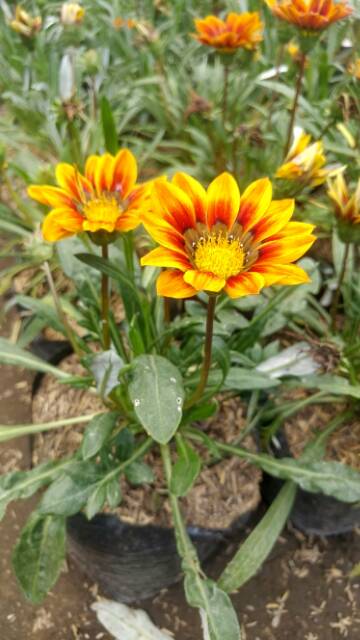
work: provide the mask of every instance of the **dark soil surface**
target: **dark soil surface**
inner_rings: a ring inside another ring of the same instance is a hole
[[[289,527],[282,536],[259,574],[232,598],[243,626],[243,640],[356,640],[360,639],[360,578],[350,580],[349,574],[354,565],[360,562],[360,531],[327,539],[309,538]],[[110,636],[98,623],[89,605],[98,597],[97,587],[82,576],[70,560],[57,585],[41,606],[35,607],[26,602],[11,571],[10,562],[11,551],[19,531],[36,502],[36,498],[23,502],[12,503],[0,525],[0,640],[110,640]],[[189,610],[183,598],[181,583],[162,593],[152,601],[137,603],[133,605],[147,610],[153,620],[158,626],[172,631],[176,640],[202,640],[198,612]],[[30,422],[30,405],[31,373],[8,367],[0,367],[0,391],[1,423],[17,424]],[[0,471],[4,472],[14,464],[26,469],[31,458],[28,439],[19,439],[0,445]],[[207,565],[206,571],[215,578],[237,548],[235,543],[223,548],[219,556]]]

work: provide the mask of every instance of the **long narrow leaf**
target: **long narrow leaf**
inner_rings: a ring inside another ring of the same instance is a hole
[[[219,587],[226,592],[231,593],[238,589],[250,579],[260,568],[262,564],[268,556],[277,540],[284,526],[291,511],[296,493],[296,485],[289,480],[282,488],[263,518],[244,542],[221,576],[219,582]]]

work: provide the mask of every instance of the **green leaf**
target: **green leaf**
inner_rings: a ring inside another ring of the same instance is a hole
[[[97,454],[104,445],[110,436],[116,424],[119,414],[116,412],[108,412],[96,416],[91,420],[86,429],[81,445],[80,451],[84,460],[87,460]]]
[[[134,462],[126,468],[125,473],[127,479],[132,485],[137,485],[145,483],[152,483],[154,480],[154,474],[150,466],[143,462]]]
[[[185,424],[205,420],[213,416],[217,411],[219,406],[217,400],[212,400],[198,406],[193,407],[188,410],[184,412],[184,414],[182,422]]]
[[[254,369],[248,369],[237,367],[231,367],[225,381],[225,389],[232,389],[240,391],[262,389],[274,387],[281,384],[279,380],[272,378],[268,375],[262,374]]]
[[[116,127],[115,123],[114,118],[110,104],[107,98],[103,96],[100,104],[102,125],[105,144],[106,150],[110,153],[114,155],[118,152],[118,143]]]
[[[98,484],[95,488],[89,497],[85,509],[86,517],[90,520],[99,512],[101,511],[103,507],[106,500],[107,493],[105,484]]]
[[[234,557],[225,569],[219,580],[219,586],[227,592],[234,592],[244,584],[258,571],[270,552],[277,540],[287,520],[292,508],[296,493],[296,485],[291,482],[287,482],[282,488],[264,516],[242,545]]]
[[[105,397],[109,395],[113,388],[119,384],[118,376],[120,371],[123,367],[124,363],[122,359],[115,350],[111,349],[95,355],[92,358],[89,367],[93,374],[96,381],[97,391],[101,397]]]
[[[360,399],[360,385],[351,385],[346,378],[339,376],[328,374],[322,375],[314,375],[306,377],[301,380],[303,386],[310,389],[316,388],[320,390],[326,391],[335,395],[348,396]]]
[[[106,483],[106,499],[109,507],[113,509],[116,508],[121,501],[122,497],[121,493],[121,489],[119,477],[114,477]]]
[[[352,503],[360,500],[360,473],[344,464],[331,461],[317,461],[309,457],[309,451],[301,459],[296,459],[284,457],[279,459],[267,454],[257,454],[234,446],[217,443],[219,449],[246,459],[259,466],[268,473],[276,477],[287,480],[291,480],[307,491],[316,493],[320,492],[345,502]]]
[[[170,440],[176,431],[182,416],[182,407],[184,399],[184,392],[181,375],[178,369],[168,359],[155,355],[142,355],[133,360],[133,376],[129,386],[129,394],[137,417],[147,433],[158,443],[165,444]]]
[[[64,380],[70,377],[71,374],[51,365],[27,351],[20,348],[6,339],[1,337],[0,340],[0,363],[2,364],[13,365],[52,374],[56,377]]]
[[[0,521],[5,513],[7,505],[14,500],[25,499],[33,495],[40,488],[51,481],[56,474],[60,472],[70,464],[70,461],[61,463],[51,462],[45,463],[29,471],[15,471],[0,477]]]
[[[185,496],[193,485],[197,478],[201,470],[201,459],[197,452],[192,448],[186,440],[179,436],[177,438],[177,447],[178,457],[176,462],[172,469],[170,489],[173,494],[178,497]]]
[[[65,558],[66,526],[65,519],[48,515],[43,517],[35,513],[29,519],[14,550],[12,560],[16,576],[26,597],[34,604],[40,603],[55,583],[60,573]]]
[[[229,596],[212,581],[208,579],[204,580],[200,578],[191,572],[186,574],[184,583],[186,598],[189,604],[200,609],[201,616],[203,627],[204,638],[211,640],[241,640],[240,630],[238,620]]]
[[[100,478],[96,466],[88,462],[76,462],[67,470],[66,474],[62,474],[48,489],[41,499],[38,509],[40,514],[49,514],[65,516],[70,516],[78,513],[85,504],[93,491],[97,482]]]

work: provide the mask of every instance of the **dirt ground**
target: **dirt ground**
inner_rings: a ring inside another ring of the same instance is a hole
[[[360,578],[349,580],[349,573],[354,565],[360,562],[360,531],[327,539],[306,537],[289,526],[286,530],[259,574],[248,583],[233,599],[243,626],[243,640],[340,640],[344,638],[355,640],[360,639]],[[57,585],[40,607],[35,607],[26,602],[19,589],[10,567],[11,550],[18,533],[36,502],[35,498],[24,502],[12,503],[0,525],[0,640],[110,640],[111,638],[98,623],[89,605],[97,598],[97,587],[80,574],[70,560]],[[147,610],[155,624],[172,632],[177,640],[201,640],[202,636],[197,612],[188,610],[179,584],[163,592],[153,600],[133,605]],[[30,422],[30,407],[31,373],[7,367],[0,367],[0,408],[2,425]],[[4,472],[15,460],[22,469],[28,466],[30,457],[29,444],[25,438],[0,445],[0,471]],[[219,556],[206,565],[206,571],[212,576],[217,576],[237,547],[234,542],[230,547],[223,548]]]

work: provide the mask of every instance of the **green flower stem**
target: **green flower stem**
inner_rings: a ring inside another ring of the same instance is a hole
[[[134,248],[133,235],[131,231],[123,234],[123,240],[124,254],[126,266],[127,270],[133,279],[135,271],[134,262]]]
[[[351,242],[346,242],[345,248],[341,270],[338,277],[337,288],[332,301],[330,316],[331,314],[331,326],[333,332],[336,328],[336,316],[337,314],[342,285],[344,280],[345,275],[351,246]]]
[[[206,330],[205,340],[204,359],[199,383],[193,394],[185,404],[185,408],[188,408],[195,404],[202,396],[205,389],[209,374],[211,362],[212,349],[213,329],[214,320],[217,297],[216,295],[210,295],[208,300]]]
[[[182,565],[185,572],[189,571],[200,576],[201,572],[200,563],[195,549],[190,539],[182,516],[178,499],[171,491],[170,487],[171,485],[172,469],[169,445],[160,445],[164,471],[169,493],[169,498],[171,507],[176,540],[178,552],[182,560]]]
[[[70,325],[66,316],[62,308],[60,300],[54,282],[49,264],[46,260],[43,264],[43,269],[45,273],[49,288],[53,298],[55,307],[59,317],[64,327],[64,332],[72,347],[74,352],[77,356],[82,357],[82,351],[78,344],[77,336]]]
[[[109,314],[109,279],[108,275],[102,272],[101,283],[101,299],[102,303],[101,310],[101,316],[103,339],[103,347],[105,351],[109,350],[110,346],[110,337]],[[102,247],[102,255],[103,259],[108,259],[108,245],[104,244]]]
[[[291,115],[289,124],[287,137],[286,144],[284,148],[284,158],[285,158],[290,148],[291,141],[295,120],[300,95],[305,68],[306,60],[306,55],[303,51],[300,58],[298,75],[296,83],[294,101],[292,107]]]
[[[59,428],[72,424],[79,424],[88,422],[96,416],[101,414],[103,412],[98,412],[87,415],[39,424],[30,424],[10,426],[4,425],[0,425],[0,442],[2,442],[23,436]]]

